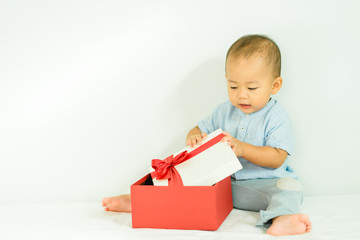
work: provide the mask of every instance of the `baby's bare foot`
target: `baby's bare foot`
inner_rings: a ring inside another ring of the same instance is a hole
[[[267,230],[267,234],[274,235],[272,236],[289,235],[302,234],[310,232],[312,227],[311,222],[306,214],[292,214],[290,215],[285,215],[274,218],[273,222],[269,229]]]
[[[102,206],[103,206],[105,211],[127,212],[131,212],[131,200],[130,195],[118,195],[120,196],[109,197],[105,197],[102,202]]]

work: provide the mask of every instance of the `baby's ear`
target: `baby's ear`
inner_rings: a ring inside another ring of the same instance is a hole
[[[282,77],[278,76],[280,77],[278,77],[273,81],[272,88],[272,95],[274,95],[281,89],[283,80]]]

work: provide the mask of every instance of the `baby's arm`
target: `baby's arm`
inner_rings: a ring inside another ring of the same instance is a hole
[[[278,168],[283,164],[287,157],[288,153],[284,150],[267,146],[255,146],[241,141],[237,139],[232,137],[229,133],[223,132],[226,136],[221,141],[227,141],[229,145],[233,150],[237,157],[241,157],[259,166],[273,168]]]
[[[191,129],[187,135],[186,140],[186,145],[190,146],[191,147],[195,147],[197,145],[202,143],[202,141],[207,135],[206,133],[202,133],[198,126],[197,126],[192,129]]]

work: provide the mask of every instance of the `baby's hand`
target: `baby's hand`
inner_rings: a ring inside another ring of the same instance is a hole
[[[190,136],[189,135],[187,139],[186,140],[186,145],[187,145],[193,148],[194,147],[198,145],[201,145],[203,140],[207,137],[207,134],[205,132],[201,134],[194,134]]]
[[[235,154],[235,155],[239,157],[243,155],[243,142],[231,136],[231,134],[227,132],[223,131],[222,133],[226,136],[224,137],[223,137],[221,141],[224,142],[225,140],[232,149]]]

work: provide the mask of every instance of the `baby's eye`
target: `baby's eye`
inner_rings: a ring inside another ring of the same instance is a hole
[[[256,90],[258,88],[247,88],[250,90]]]
[[[230,86],[231,89],[237,89],[237,87],[234,87]]]

